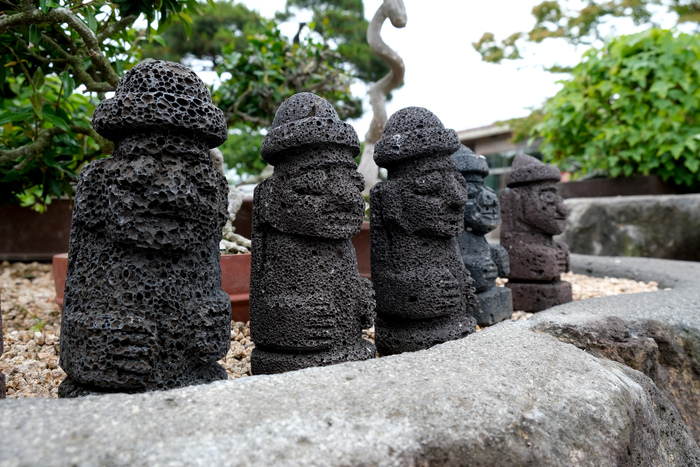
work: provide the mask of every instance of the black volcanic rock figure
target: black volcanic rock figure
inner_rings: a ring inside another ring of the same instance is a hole
[[[0,370],[0,399],[4,399],[6,396],[6,382],[4,373]],[[2,317],[1,310],[0,308],[0,356],[2,356],[4,350],[3,345]]]
[[[227,182],[216,170],[208,152],[228,139],[224,114],[212,104],[208,88],[191,70],[174,62],[148,61],[137,65],[123,76],[113,98],[103,101],[94,113],[93,126],[98,133],[116,143],[111,157],[90,163],[80,174],[73,213],[60,343],[60,364],[69,377],[59,387],[59,397],[69,397],[110,392],[135,392],[158,390],[227,379],[227,373],[216,361],[225,356],[230,346],[230,300],[222,290],[218,245],[227,215]]]
[[[375,305],[371,283],[359,275],[355,252],[350,239],[360,231],[364,213],[364,180],[353,158],[359,153],[360,144],[354,128],[340,120],[331,104],[312,93],[299,93],[286,100],[277,112],[271,128],[262,143],[261,156],[275,167],[274,174],[256,187],[254,197],[250,306],[251,338],[256,343],[251,358],[252,374],[269,374],[376,357],[376,347],[362,337],[362,329],[372,327]]]
[[[388,169],[388,180],[375,185],[370,192],[371,268],[377,303],[377,318],[375,328],[375,340],[379,354],[386,355],[425,349],[440,343],[461,338],[475,331],[475,320],[471,315],[477,307],[472,280],[460,256],[456,237],[462,231],[464,211],[467,195],[464,178],[458,173],[450,156],[459,148],[460,143],[455,131],[446,129],[435,115],[423,108],[409,107],[396,112],[388,121],[381,140],[376,145],[374,157],[377,165]]]
[[[506,178],[507,188],[501,192],[500,199],[502,220],[500,239],[509,256],[510,268],[507,285],[513,293],[513,309],[534,312],[544,310],[556,305],[572,301],[572,293],[571,284],[560,279],[561,273],[569,271],[569,251],[567,245],[553,240],[553,236],[564,232],[566,225],[566,215],[568,210],[562,199],[557,193],[556,184],[561,178],[559,171],[553,166],[545,164],[533,157],[521,154],[515,157],[512,166],[512,171]]]
[[[488,165],[484,156],[476,156],[467,146],[462,146],[451,157],[460,172],[466,180],[468,197],[464,214],[464,231],[459,235],[458,240],[462,259],[474,282],[478,306],[473,315],[480,326],[488,326],[511,317],[513,312],[511,291],[503,287],[496,287],[495,283],[496,277],[508,277],[510,270],[507,252],[500,245],[487,243],[485,235],[497,228],[500,222],[500,212],[497,195],[491,188],[484,185],[484,179],[489,173]]]

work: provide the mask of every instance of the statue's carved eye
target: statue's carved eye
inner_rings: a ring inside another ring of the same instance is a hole
[[[443,175],[439,172],[436,171],[425,174],[422,174],[417,177],[414,182],[414,189],[415,193],[420,194],[433,194],[437,193],[440,189],[443,183]]]
[[[547,190],[548,191],[542,191],[539,196],[541,201],[547,204],[555,203],[557,200],[558,194],[557,196],[556,192]]]
[[[291,180],[291,188],[297,193],[303,195],[320,195],[327,192],[326,186],[327,184],[327,174],[322,170],[313,170],[296,177]]]

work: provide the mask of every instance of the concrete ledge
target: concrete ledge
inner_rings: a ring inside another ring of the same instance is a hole
[[[595,274],[608,271],[661,278],[662,284],[675,286],[674,291],[597,299],[564,305],[538,315],[532,322],[505,322],[463,340],[447,343],[426,351],[271,376],[261,376],[170,391],[135,395],[110,395],[73,400],[8,400],[0,403],[0,467],[31,465],[53,466],[304,465],[484,465],[524,466],[529,465],[700,465],[700,450],[674,406],[650,378],[622,363],[595,357],[560,332],[571,319],[590,325],[615,314],[630,322],[646,322],[652,315],[672,329],[680,329],[697,339],[700,334],[700,286],[700,265],[653,260],[603,259],[574,256],[573,263]]]

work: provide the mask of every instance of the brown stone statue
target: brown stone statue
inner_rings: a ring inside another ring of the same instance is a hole
[[[72,221],[66,286],[61,328],[60,364],[68,376],[59,389],[59,397],[70,397],[111,392],[135,392],[172,388],[226,379],[226,370],[216,362],[225,356],[230,346],[230,299],[221,289],[219,241],[227,215],[227,181],[214,167],[209,150],[228,139],[224,113],[213,105],[207,87],[193,71],[177,63],[149,61],[138,64],[121,79],[113,98],[102,101],[94,113],[93,126],[98,133],[116,143],[111,157],[92,162],[80,173]]]
[[[533,157],[521,154],[515,157],[512,167],[512,172],[506,177],[507,188],[501,192],[500,199],[502,219],[500,243],[508,252],[510,263],[510,272],[507,286],[513,291],[513,309],[531,312],[541,311],[572,300],[571,284],[560,280],[561,273],[569,271],[569,251],[567,245],[553,240],[553,236],[564,232],[566,225],[566,215],[568,210],[562,199],[557,193],[556,184],[561,178],[559,171],[553,166],[545,164]]]
[[[312,93],[299,93],[286,100],[277,112],[271,128],[262,143],[261,152],[263,159],[275,167],[274,174],[256,187],[254,197],[250,305],[251,336],[256,345],[251,357],[252,374],[271,374],[311,367],[374,358],[376,347],[362,337],[362,330],[372,327],[375,305],[371,283],[359,275],[355,251],[350,239],[360,231],[364,214],[363,179],[354,160],[360,149],[359,139],[351,126],[341,121],[330,103]]]
[[[381,140],[377,144],[374,157],[377,165],[388,169],[388,178],[371,189],[371,258],[372,278],[377,300],[377,321],[375,327],[375,339],[379,353],[385,355],[425,349],[440,343],[461,338],[475,331],[476,321],[471,315],[476,305],[472,280],[461,258],[456,238],[463,228],[465,206],[467,195],[464,179],[449,156],[459,148],[460,143],[455,131],[446,129],[435,115],[423,108],[410,107],[394,113],[388,121]]]
[[[467,183],[468,200],[465,207],[464,230],[458,237],[461,256],[474,282],[478,306],[473,315],[480,326],[489,326],[509,318],[513,314],[511,291],[507,288],[495,286],[496,277],[508,277],[510,272],[508,254],[502,246],[488,243],[485,235],[497,228],[500,223],[500,213],[497,194],[492,189],[484,184],[484,179],[489,173],[488,165],[484,156],[477,156],[468,148],[462,145],[451,157],[455,163],[459,172],[463,175]]]

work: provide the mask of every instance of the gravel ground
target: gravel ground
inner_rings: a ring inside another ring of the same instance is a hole
[[[15,263],[3,262],[0,266],[0,290],[5,351],[0,358],[0,370],[7,375],[7,398],[39,397],[56,398],[58,386],[66,375],[58,365],[60,325],[59,307],[52,301],[55,296],[51,264],[31,263]],[[561,278],[572,283],[574,300],[629,293],[658,291],[658,285],[654,282],[645,283],[624,279],[609,278],[601,279],[570,273],[566,273]],[[231,322],[231,347],[225,358],[219,361],[226,369],[230,379],[250,376],[250,357],[254,344],[250,341],[248,323]],[[532,314],[516,310],[511,319],[528,319]],[[365,337],[373,340],[374,334],[372,330],[365,332]],[[499,279],[499,286],[507,282]]]

